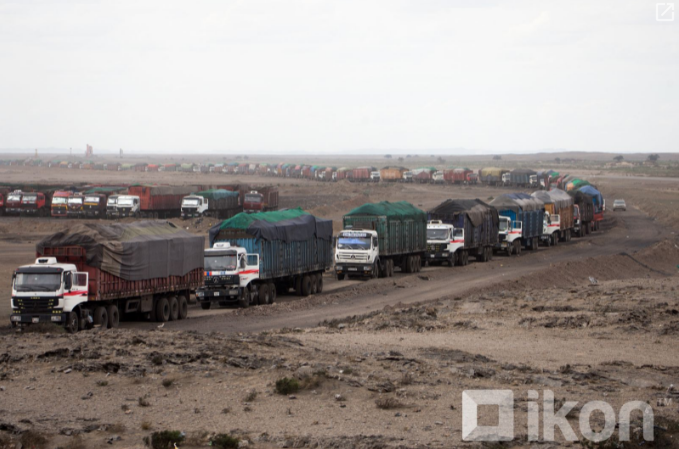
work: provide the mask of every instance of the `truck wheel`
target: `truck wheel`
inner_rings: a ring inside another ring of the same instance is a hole
[[[311,280],[309,276],[308,275],[304,275],[301,282],[301,294],[302,296],[307,297],[311,294]]]
[[[185,296],[181,295],[178,297],[179,313],[179,319],[182,320],[187,318],[188,312],[188,302]]]
[[[169,299],[169,308],[170,312],[169,321],[174,321],[178,320],[179,316],[179,307],[178,300],[176,296],[171,296]]]
[[[108,328],[108,314],[106,308],[101,306],[95,308],[93,317],[94,325],[97,325],[104,329]]]
[[[318,276],[317,274],[314,274],[310,275],[311,284],[310,289],[311,294],[313,295],[317,294],[317,284]]]
[[[394,270],[395,266],[393,258],[388,260],[389,264],[389,277],[393,277],[394,275]]]
[[[374,262],[370,278],[371,277],[373,279],[379,278],[378,277],[380,273],[379,264],[376,262]],[[311,280],[314,281],[315,281],[315,279]]]
[[[277,293],[277,289],[275,284],[273,283],[269,283],[268,286],[269,286],[270,298],[270,303],[272,304],[276,301]]]
[[[251,296],[250,291],[248,287],[243,287],[241,291],[241,296],[238,302],[238,305],[243,308],[248,308],[250,305],[251,300]]]
[[[263,284],[259,286],[258,295],[258,304],[261,305],[265,305],[270,304],[270,292],[268,284]]]
[[[559,239],[559,235],[558,234],[554,234],[554,240],[553,244],[554,246],[558,246]]]
[[[296,295],[298,296],[302,296],[302,282],[303,278],[300,276],[299,276],[295,278],[295,287],[294,287]]]
[[[163,323],[168,321],[170,316],[170,308],[168,299],[166,297],[162,297],[156,301],[155,317],[157,322],[163,322]]]
[[[67,315],[67,320],[65,326],[66,330],[70,333],[74,333],[78,332],[79,328],[79,321],[80,321],[77,313],[73,311],[72,311]]]
[[[211,306],[211,302],[207,301],[202,301],[204,302],[200,302],[200,306],[202,310],[209,310]]]
[[[345,274],[337,274],[337,280],[339,281],[343,281],[345,278]]]
[[[110,305],[107,307],[108,321],[108,328],[113,329],[118,328],[120,319],[118,307],[115,305]]]
[[[321,273],[317,274],[316,285],[316,292],[319,294],[323,292],[323,275],[324,274]]]
[[[419,254],[418,256],[415,256],[415,266],[416,272],[421,272],[422,264],[422,260]]]

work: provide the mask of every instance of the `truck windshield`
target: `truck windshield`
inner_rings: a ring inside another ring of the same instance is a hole
[[[52,201],[52,204],[66,204],[67,202],[67,198],[63,197],[54,197]]]
[[[508,229],[508,221],[504,220],[500,220],[499,223],[499,231],[502,232],[507,231]]]
[[[85,203],[91,203],[98,204],[99,202],[99,197],[93,196],[89,197],[85,197]]]
[[[117,201],[117,197],[112,197],[108,199],[107,204],[110,205],[116,205]]]
[[[427,229],[427,240],[446,240],[448,237],[448,229]]]
[[[190,198],[188,199],[184,199],[182,202],[182,207],[191,206],[198,206],[199,204],[199,199],[194,198]]]
[[[131,206],[133,203],[133,199],[131,198],[119,198],[117,202],[118,205],[125,206]]]
[[[17,273],[15,283],[15,290],[20,291],[56,291],[59,287],[61,283],[61,273]]]
[[[237,266],[237,258],[235,254],[227,255],[210,256],[206,255],[204,258],[204,267],[206,271],[231,271],[236,270]]]
[[[7,198],[8,201],[20,201],[21,199],[21,195],[9,195]]]
[[[68,199],[68,204],[81,205],[83,202],[83,198],[81,197],[73,197]]]
[[[256,194],[246,194],[244,198],[244,201],[250,203],[260,203],[262,200],[260,195]]]
[[[37,200],[37,195],[24,195],[22,199],[22,203],[24,204],[28,204],[35,203]]]
[[[371,239],[368,237],[349,237],[340,235],[338,239],[337,248],[340,249],[352,249],[369,250],[371,245]]]

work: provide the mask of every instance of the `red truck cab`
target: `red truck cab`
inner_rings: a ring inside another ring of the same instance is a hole
[[[84,216],[84,196],[81,194],[72,194],[67,200],[67,216],[70,218],[80,218]]]
[[[58,191],[54,193],[52,198],[51,209],[51,217],[66,217],[68,209],[68,198],[72,196],[72,192],[68,191]]]
[[[41,192],[31,192],[23,194],[21,202],[21,210],[22,214],[27,215],[41,216],[44,217],[49,215],[50,209],[50,203],[49,196]]]

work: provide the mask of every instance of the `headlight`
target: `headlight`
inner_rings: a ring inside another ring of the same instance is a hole
[[[205,294],[201,291],[197,291],[199,292],[196,292],[196,296],[199,297],[203,297],[204,295]]]
[[[372,270],[372,266],[365,266],[362,268],[366,271],[368,271]]]
[[[11,316],[11,321],[20,321],[21,317],[17,315],[13,315],[15,316]]]
[[[54,315],[56,316],[52,316],[51,319],[52,322],[60,322],[61,320],[61,316],[59,315]]]

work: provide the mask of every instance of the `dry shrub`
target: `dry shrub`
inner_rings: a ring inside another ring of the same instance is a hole
[[[377,408],[387,410],[392,409],[403,408],[404,404],[400,402],[400,401],[393,397],[380,397],[375,401]]]
[[[21,434],[20,441],[22,447],[26,448],[37,449],[41,449],[45,447],[47,443],[47,438],[41,434],[32,430],[28,430]]]

